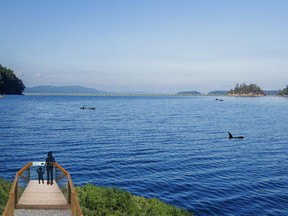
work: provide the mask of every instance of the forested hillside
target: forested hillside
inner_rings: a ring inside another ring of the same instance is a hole
[[[22,94],[25,88],[25,86],[22,81],[21,79],[17,78],[15,74],[14,75],[14,71],[5,67],[3,67],[0,63],[0,94]]]

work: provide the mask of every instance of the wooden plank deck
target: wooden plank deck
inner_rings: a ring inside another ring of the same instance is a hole
[[[39,184],[37,180],[31,180],[28,184],[24,192],[16,206],[17,209],[69,209],[70,206],[64,196],[59,187],[55,181],[53,185],[47,185],[47,183],[45,180],[44,184]]]

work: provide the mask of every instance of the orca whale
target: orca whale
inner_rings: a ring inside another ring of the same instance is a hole
[[[244,136],[238,136],[234,137],[230,132],[228,132],[229,136],[228,138],[231,139],[235,138],[238,139],[244,139]]]
[[[81,107],[80,108],[80,109],[85,110],[85,109],[92,110],[96,110],[96,108],[94,107],[90,107],[86,108],[85,106]]]

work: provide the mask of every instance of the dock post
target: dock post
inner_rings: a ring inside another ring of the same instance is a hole
[[[19,195],[18,191],[19,193],[18,184],[18,178],[15,186],[14,195],[14,208],[16,208],[16,206],[19,200]]]
[[[68,203],[69,204],[71,205],[71,187],[69,183],[69,179],[68,181],[68,201],[67,199]]]

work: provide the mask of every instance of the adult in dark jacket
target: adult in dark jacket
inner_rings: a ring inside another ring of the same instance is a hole
[[[54,156],[53,158],[52,152],[48,152],[48,157],[46,159],[46,163],[47,179],[47,184],[49,184],[53,185],[53,164],[55,161]],[[50,181],[51,179],[51,183]]]

